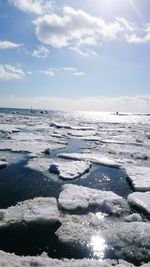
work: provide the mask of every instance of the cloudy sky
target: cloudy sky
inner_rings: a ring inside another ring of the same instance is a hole
[[[141,112],[150,112],[150,7],[150,0],[144,0],[46,0],[0,0],[0,106],[15,107],[29,107],[52,109],[93,110],[111,111],[115,110]]]

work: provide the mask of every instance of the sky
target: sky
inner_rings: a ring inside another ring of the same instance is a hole
[[[144,0],[64,0],[0,0],[0,107],[6,107],[41,108],[46,109],[104,111],[141,112],[150,112],[150,62],[149,58],[150,54],[150,0]]]

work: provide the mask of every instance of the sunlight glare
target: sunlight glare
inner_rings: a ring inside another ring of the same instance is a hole
[[[92,246],[93,254],[96,257],[100,260],[102,260],[104,257],[104,253],[107,246],[104,238],[103,238],[99,236],[92,236],[90,245]]]

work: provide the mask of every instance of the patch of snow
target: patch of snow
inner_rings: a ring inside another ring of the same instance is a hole
[[[120,164],[109,158],[104,156],[99,155],[101,154],[85,153],[64,153],[57,155],[58,157],[66,159],[82,160],[91,161],[89,162],[94,163],[102,165],[111,167],[118,168],[120,167]]]

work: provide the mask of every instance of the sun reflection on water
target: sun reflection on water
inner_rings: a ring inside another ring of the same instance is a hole
[[[105,255],[105,250],[107,247],[105,239],[100,236],[92,236],[90,244],[91,248],[92,246],[93,256],[95,257],[99,259],[99,260],[103,260]]]

